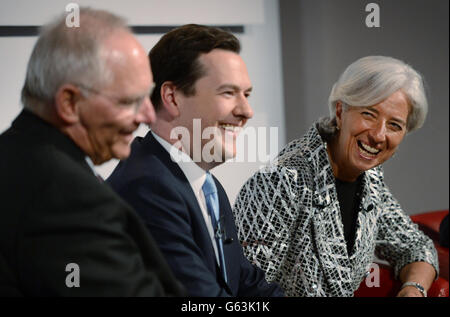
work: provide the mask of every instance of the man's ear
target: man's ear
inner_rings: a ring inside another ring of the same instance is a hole
[[[162,84],[160,91],[162,106],[165,110],[172,118],[172,119],[177,117],[180,115],[179,102],[179,96],[181,92],[176,87],[172,82],[168,81]]]
[[[55,107],[57,115],[59,119],[66,123],[71,124],[75,123],[79,121],[79,107],[78,103],[81,97],[81,92],[78,87],[71,84],[63,84],[58,90],[55,95]]]

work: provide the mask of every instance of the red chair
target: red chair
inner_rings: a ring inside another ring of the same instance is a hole
[[[438,253],[440,272],[440,277],[434,282],[428,291],[428,297],[449,297],[449,284],[448,280],[449,274],[449,252],[448,248],[444,247],[439,244],[439,227],[442,220],[448,213],[448,209],[441,211],[435,211],[411,216],[412,221],[419,225],[419,228],[433,240]],[[399,291],[401,286],[401,282],[394,279],[394,274],[392,269],[389,265],[376,263],[379,267],[379,287],[370,287],[370,283],[366,283],[365,279],[354,294],[355,297],[394,297]]]
[[[399,280],[394,279],[394,274],[392,268],[388,265],[379,263],[375,263],[379,266],[379,287],[374,286],[370,288],[370,283],[366,284],[366,280],[363,280],[358,289],[354,294],[355,297],[395,297],[400,290],[401,284]],[[428,297],[449,297],[449,282],[440,276],[436,281],[435,280],[427,293]]]
[[[443,219],[449,212],[448,210],[443,210],[439,211],[433,211],[415,215],[411,216],[412,221],[418,224],[420,229],[426,234],[434,241],[439,241],[439,227]]]
[[[436,248],[438,254],[439,262],[440,276],[449,281],[449,249],[440,245],[439,242],[439,228],[440,224],[445,216],[448,215],[449,210],[443,210],[441,211],[434,211],[415,215],[411,216],[413,222],[417,223],[420,229],[432,239]]]

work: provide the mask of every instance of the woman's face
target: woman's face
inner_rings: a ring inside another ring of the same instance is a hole
[[[339,102],[336,108],[336,116],[339,132],[337,141],[332,148],[332,163],[334,172],[336,177],[342,180],[353,181],[362,173],[383,163],[393,155],[406,134],[406,128],[409,109],[407,99],[402,91],[397,91],[382,102],[368,107],[355,107],[349,106],[345,111]]]

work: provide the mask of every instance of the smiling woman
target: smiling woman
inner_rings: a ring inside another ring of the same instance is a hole
[[[336,127],[339,132],[339,137],[335,137],[330,143],[328,149],[328,153],[333,172],[336,178],[346,181],[355,181],[360,174],[383,163],[393,155],[406,134],[406,123],[408,115],[408,102],[404,93],[399,90],[381,102],[369,107],[360,107],[348,106],[338,102],[336,106]]]
[[[375,255],[391,263],[404,285],[398,296],[421,296],[420,287],[428,289],[438,271],[436,252],[432,242],[412,223],[386,185],[381,165],[393,155],[406,134],[421,127],[425,119],[428,107],[421,76],[408,65],[394,58],[379,56],[369,56],[358,60],[347,68],[333,87],[329,99],[330,116],[318,120],[303,138],[290,142],[279,154],[276,162],[255,174],[242,188],[235,204],[234,213],[240,239],[247,257],[266,271],[268,280],[279,282],[289,296],[352,296],[369,271]]]

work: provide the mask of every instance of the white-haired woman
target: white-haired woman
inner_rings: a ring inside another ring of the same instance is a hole
[[[348,67],[333,87],[329,100],[330,117],[318,120],[303,137],[288,144],[279,154],[275,163],[258,172],[246,182],[236,200],[234,213],[240,239],[247,257],[266,271],[268,280],[278,281],[289,296],[351,296],[367,275],[375,256],[391,263],[397,276],[403,284],[398,296],[424,296],[439,272],[436,251],[431,240],[424,235],[403,211],[385,183],[381,165],[393,155],[406,134],[421,127],[427,114],[427,103],[421,76],[408,65],[394,58],[379,56],[370,56],[359,59]]]

